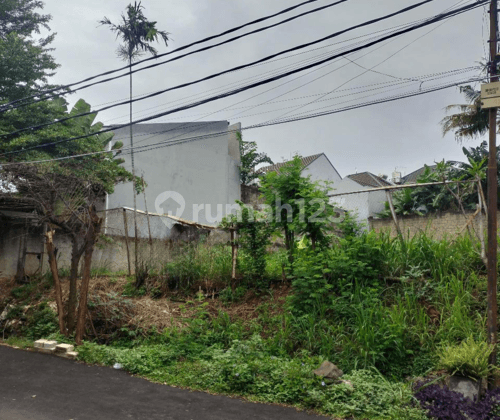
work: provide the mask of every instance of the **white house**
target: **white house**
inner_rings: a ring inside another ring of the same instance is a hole
[[[324,181],[333,183],[337,183],[342,180],[341,176],[324,153],[314,155],[301,158],[303,169],[301,175],[305,177],[310,176],[313,181]],[[280,168],[284,166],[287,162],[280,163],[264,167],[258,169],[258,172],[263,174],[271,172],[279,172]]]
[[[209,122],[172,123],[158,124],[139,124],[133,126],[134,144],[135,149],[134,158],[136,176],[143,177],[147,186],[145,190],[146,201],[143,194],[137,195],[137,210],[146,211],[146,204],[150,213],[167,214],[189,221],[212,226],[218,224],[240,197],[239,167],[240,163],[240,152],[237,133],[241,128],[240,124],[231,125],[226,121]],[[133,208],[133,188],[131,183],[119,184],[113,193],[106,198],[106,209]],[[112,144],[120,141],[124,143],[123,150],[124,167],[131,171],[131,152],[125,149],[130,145],[129,127],[116,129]],[[140,237],[147,237],[146,226],[140,226]]]
[[[383,178],[369,172],[347,175],[343,180],[333,185],[335,189],[332,202],[344,209],[353,212],[360,223],[367,224],[369,217],[374,217],[385,209],[385,203],[387,200],[385,191],[379,191],[363,192],[355,194],[351,194],[341,195],[344,193],[349,193],[383,187],[393,185]]]

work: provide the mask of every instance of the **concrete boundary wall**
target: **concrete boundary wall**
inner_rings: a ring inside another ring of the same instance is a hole
[[[188,243],[195,242],[208,235],[207,242],[211,244],[228,243],[230,239],[229,233],[216,229],[204,229],[200,226],[187,221],[177,221],[165,215],[150,215],[148,228],[148,216],[142,213],[138,213],[138,255],[140,262],[146,262],[151,266],[160,266],[171,260],[173,254]],[[42,227],[24,223],[14,223],[5,219],[0,225],[0,276],[9,278],[15,276],[18,262],[23,246],[22,242],[25,236],[27,240],[26,250],[28,251],[25,262],[25,271],[28,277],[49,271],[48,259]],[[102,235],[95,247],[92,262],[92,268],[105,270],[113,272],[128,272],[127,233],[131,268],[133,273],[135,265],[133,211],[121,209],[116,209],[106,212],[106,217],[102,229]],[[57,230],[54,236],[54,241],[59,269],[66,269],[70,268],[72,246],[70,237]],[[124,227],[124,213],[127,219],[127,232]],[[151,230],[151,243],[149,239],[149,230]],[[29,226],[27,236],[25,229]],[[104,212],[100,212],[101,216],[105,216]],[[39,264],[41,258],[44,264]]]
[[[398,216],[400,226],[405,236],[412,237],[421,232],[425,232],[435,239],[441,239],[445,237],[452,238],[467,232],[467,223],[472,220],[470,225],[477,233],[480,228],[480,218],[482,218],[483,229],[487,228],[485,217],[480,215],[473,216],[475,212],[469,211],[465,216],[461,213],[436,213],[424,216]],[[392,218],[382,219],[369,218],[369,223],[370,229],[378,232],[385,231],[389,231],[394,238],[397,234],[393,219]],[[497,212],[497,220],[500,220],[500,212]]]

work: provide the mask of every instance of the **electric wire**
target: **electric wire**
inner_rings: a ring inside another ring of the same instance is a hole
[[[359,36],[340,41],[322,46],[310,49],[283,57],[278,58],[254,65],[249,67],[250,68],[262,66],[270,64],[276,62],[293,58],[297,56],[306,54],[322,49],[337,45],[378,34],[383,32],[386,33],[402,27],[409,26],[425,21],[425,19],[421,19],[419,20],[402,24],[389,28],[369,33]],[[118,102],[129,99],[129,97],[125,97],[127,98],[123,98],[103,103],[97,104],[94,106],[101,106],[110,104]],[[157,91],[150,91],[144,93],[133,96],[133,98],[138,98]],[[215,88],[204,92],[207,92],[215,90],[219,88]],[[356,46],[364,41],[359,41],[359,44],[351,44]]]
[[[428,88],[390,97],[354,105],[329,111],[324,111],[319,113],[296,115],[280,121],[265,122],[241,128],[241,131],[277,125],[339,113],[374,105],[382,104],[435,92],[468,83],[487,79],[487,76],[478,78],[470,79],[463,79],[454,82]],[[7,166],[29,164],[39,164],[91,156],[102,154],[111,154],[116,153],[114,157],[119,156],[128,155],[133,147],[127,147],[117,151],[110,150],[106,151],[89,152],[84,154],[61,157],[35,161],[13,162],[4,163],[0,166]],[[168,140],[159,142],[155,144],[139,146],[133,146],[134,153],[138,153],[142,152],[189,142],[199,141],[199,140],[226,135],[232,131],[223,131],[174,141]],[[127,149],[127,153],[122,152]],[[239,129],[233,132],[240,131]]]
[[[160,91],[145,97],[113,105],[88,112],[66,117],[52,122],[25,128],[6,134],[0,135],[0,137],[4,137],[18,134],[23,132],[36,130],[72,119],[104,111],[108,109],[157,96],[173,90],[175,90],[189,86],[221,76],[237,69],[248,67],[248,64],[208,76],[204,78]],[[183,106],[168,112],[161,113],[155,116],[144,118],[131,123],[131,124],[148,121],[172,113],[177,112],[240,93],[246,90],[260,86],[317,66],[340,57],[345,54],[337,54],[328,58],[292,71],[287,72],[260,82],[251,84],[246,87],[237,89],[216,97],[195,103],[189,106]],[[377,44],[391,38],[413,31],[440,21],[472,10],[485,4],[488,0],[479,0],[478,2],[443,14],[438,15],[422,23],[386,36],[380,39],[350,50],[348,53],[359,51]],[[342,31],[337,32],[319,40],[297,46],[291,49],[280,52],[256,61],[259,62],[292,51],[306,47],[354,29],[372,24],[388,18],[408,11],[434,0],[425,0],[425,1],[400,10],[391,14],[369,21],[363,23]]]
[[[176,112],[202,105],[210,102],[237,94],[244,91],[282,78],[306,69],[311,68],[334,59],[341,55],[337,55],[326,59],[321,62],[309,65],[301,69],[289,72],[279,76],[274,77],[262,82],[252,84],[246,87],[227,92],[226,94],[211,98],[166,112],[131,122],[127,124],[123,124],[113,129],[120,128],[151,120]],[[445,14],[441,14],[418,25],[395,33],[378,40],[353,49],[351,52],[362,50],[390,38],[401,35],[440,21],[455,15],[469,11],[480,6],[488,0],[483,0],[472,5],[466,6]],[[61,143],[75,140],[92,136],[92,134],[89,134],[46,144],[42,144],[19,150],[5,153],[0,156],[4,156],[44,147]],[[101,133],[112,131],[113,127],[101,131]],[[97,113],[94,110],[92,114]]]
[[[110,78],[105,79],[100,81],[85,85],[81,87],[64,92],[60,92],[51,96],[46,96],[31,102],[34,103],[80,91],[89,87],[104,83],[124,77],[149,69],[175,61],[197,53],[203,52],[235,41],[248,36],[279,26],[310,14],[315,13],[340,4],[350,0],[339,0],[334,3],[317,8],[292,17],[282,21],[229,39],[222,42],[205,47],[199,49],[176,57],[172,59],[159,63],[157,63]],[[191,45],[180,48],[170,52],[152,57],[133,64],[133,66],[174,53],[193,45]],[[114,70],[91,78],[89,79],[94,79],[109,74],[129,68],[129,65],[118,70]],[[79,83],[64,86],[56,89],[58,90],[65,89],[84,82],[77,82]],[[216,38],[223,35],[220,35],[197,42],[198,43],[206,42],[211,39]],[[28,99],[38,96],[47,94],[47,91],[32,96]],[[21,104],[16,107],[11,107],[8,109],[14,109],[28,105],[26,104]],[[3,106],[5,107],[12,105],[18,101],[13,101]],[[319,0],[310,0],[309,3],[315,1]],[[228,33],[236,31],[232,30]]]
[[[385,63],[398,54],[423,38],[441,27],[449,21],[446,20],[437,26],[428,31],[405,45],[389,56],[380,62],[370,68],[366,68],[345,56],[343,58],[360,67],[364,69],[365,71],[356,76],[351,78],[323,96],[314,100],[309,103],[302,106],[301,109],[315,103],[334,92],[338,89],[359,78],[370,72],[375,71],[374,69]],[[292,111],[290,111],[276,118],[279,119],[289,114]],[[388,77],[395,78],[392,75],[383,74]],[[456,5],[463,3],[463,0],[456,4]],[[383,73],[377,72],[381,75]],[[420,87],[423,83],[422,81]]]

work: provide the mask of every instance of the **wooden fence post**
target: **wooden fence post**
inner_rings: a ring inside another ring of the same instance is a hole
[[[124,229],[124,233],[126,245],[127,253],[128,271],[130,277],[131,274],[131,269],[130,252],[129,245],[128,230],[128,226],[126,210],[127,209],[123,208]]]
[[[148,231],[149,235],[150,253],[151,263],[153,260],[153,245],[151,229],[150,222],[150,216],[148,211],[146,194],[145,190],[145,186],[144,177],[141,177],[142,182],[144,199],[145,203],[145,208],[147,219]]]
[[[232,256],[232,276],[233,290],[234,292],[236,277],[236,269],[237,261],[238,247],[236,243],[236,233],[234,228],[230,230],[231,236]]]

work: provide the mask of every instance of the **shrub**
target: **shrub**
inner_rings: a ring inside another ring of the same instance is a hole
[[[465,377],[471,377],[476,379],[480,379],[487,376],[491,369],[488,360],[494,348],[493,346],[485,342],[476,342],[472,336],[457,346],[450,346],[442,347],[439,351],[439,367],[447,370],[452,375],[458,374]]]
[[[57,316],[47,304],[48,303],[44,302],[27,312],[27,316],[26,323],[22,330],[23,335],[28,338],[34,340],[46,337],[51,334],[56,332],[59,330]]]
[[[292,284],[294,289],[294,294],[291,300],[292,310],[299,314],[310,313],[320,307],[327,306],[326,310],[333,309],[332,302],[333,292],[345,296],[351,296],[357,288],[374,288],[373,293],[380,287],[381,261],[381,255],[375,234],[365,234],[358,236],[341,239],[338,246],[329,250],[317,251],[310,249],[304,249],[297,253],[293,266]]]

